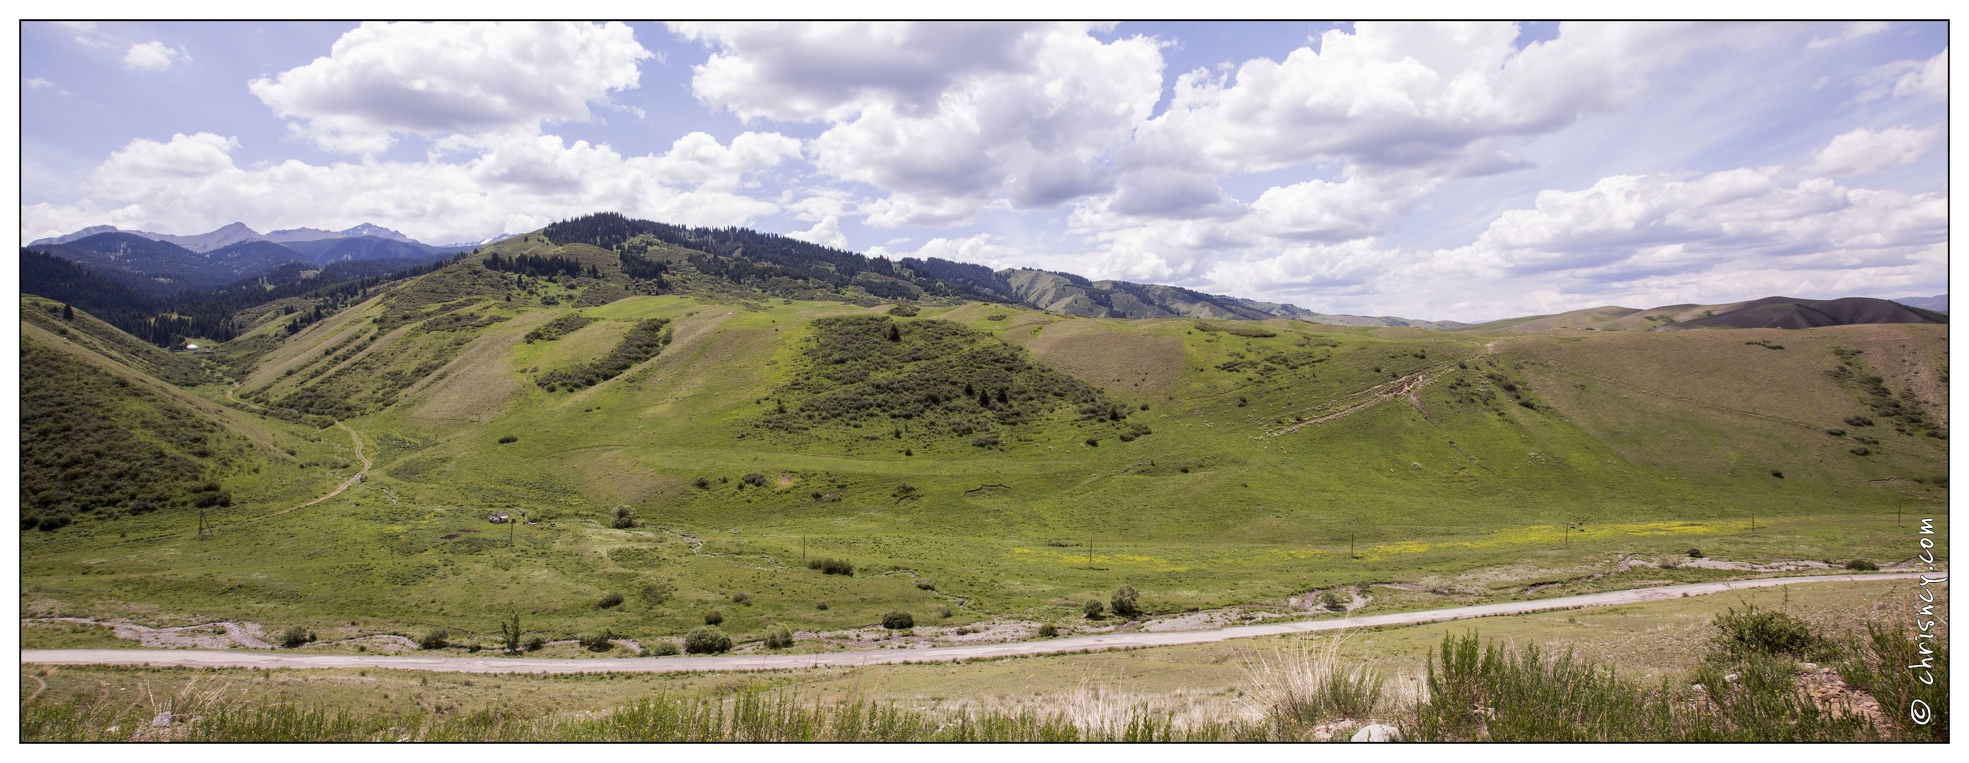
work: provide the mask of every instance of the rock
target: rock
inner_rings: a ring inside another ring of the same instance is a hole
[[[1740,677],[1738,674],[1733,673],[1723,676],[1726,683],[1734,683],[1738,681]]]
[[[1386,724],[1371,724],[1356,732],[1351,738],[1350,742],[1402,742],[1403,738],[1399,729],[1394,726]]]
[[[168,710],[157,715],[151,722],[151,726],[156,727],[169,727],[173,719],[173,713]]]

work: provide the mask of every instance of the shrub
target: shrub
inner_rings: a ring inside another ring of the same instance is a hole
[[[1320,607],[1329,611],[1343,611],[1349,602],[1341,597],[1337,590],[1328,590],[1320,593],[1316,600]]]
[[[524,642],[523,646],[526,651],[537,651],[545,647],[546,641],[542,636],[537,635],[528,637]]]
[[[654,656],[673,656],[681,653],[680,647],[674,642],[667,640],[659,640],[652,643],[645,645],[645,653]]]
[[[781,624],[774,624],[766,631],[765,643],[768,648],[775,649],[787,648],[792,646],[794,642],[794,636],[790,629]]]
[[[449,646],[448,631],[442,628],[437,628],[428,632],[417,640],[418,645],[421,649],[430,650],[443,649]]]
[[[316,640],[314,634],[299,625],[290,627],[283,632],[280,639],[281,646],[285,648],[296,648]]]
[[[731,639],[717,628],[708,625],[693,629],[684,637],[684,652],[692,654],[714,654],[729,651],[732,645]]]
[[[661,582],[644,585],[639,592],[640,598],[649,605],[656,606],[664,604],[670,596],[672,591],[669,585]]]
[[[823,601],[819,602],[816,602],[816,609],[820,611],[825,611],[829,609],[829,607],[827,603]]]
[[[713,610],[706,612],[703,618],[705,624],[711,626],[720,625],[725,620],[723,613],[719,610]]]
[[[1098,447],[1099,443],[1099,439],[1094,437],[1089,437],[1084,440],[1085,444],[1090,447]]]
[[[748,606],[752,603],[749,594],[741,592],[732,595],[731,599],[734,604]]]
[[[995,433],[985,433],[977,436],[972,439],[971,444],[975,447],[995,447],[1001,444],[999,436]]]
[[[519,439],[514,435],[506,435],[501,437],[497,440],[498,444],[508,444],[516,442]]]
[[[1846,432],[1844,429],[1825,429],[1826,434],[1836,437],[1844,436]]]
[[[612,641],[618,636],[610,630],[606,628],[594,634],[584,635],[579,638],[579,642],[582,647],[595,652],[605,652],[611,650],[614,645]]]
[[[1690,548],[1685,554],[1691,558],[1698,559],[1704,558],[1703,552],[1698,548]]]
[[[1086,618],[1091,619],[1100,619],[1103,615],[1105,611],[1105,604],[1098,600],[1088,600],[1083,604],[1082,609]]]
[[[882,620],[883,627],[892,630],[906,630],[914,627],[914,619],[910,613],[897,611],[885,614]]]
[[[1876,563],[1865,559],[1854,559],[1845,564],[1845,568],[1849,570],[1860,571],[1878,571],[1879,567]]]
[[[933,580],[925,578],[915,580],[915,587],[921,590],[935,590],[935,584]]]
[[[919,309],[915,306],[904,304],[897,304],[888,309],[888,314],[893,316],[904,317],[913,317],[919,314]]]
[[[808,568],[822,570],[823,574],[853,576],[854,570],[853,564],[844,560],[829,558],[813,558],[808,563]]]
[[[1058,636],[1058,629],[1054,624],[1049,623],[1040,625],[1037,631],[1037,635],[1042,638],[1052,638]]]
[[[741,483],[752,485],[758,487],[764,487],[768,484],[766,476],[760,473],[748,473],[741,478]]]
[[[1854,416],[1843,420],[1846,424],[1856,427],[1867,427],[1874,426],[1874,421],[1865,416]]]
[[[1753,655],[1804,657],[1821,645],[1822,640],[1809,622],[1783,611],[1760,610],[1752,603],[1740,612],[1732,607],[1711,621],[1717,632],[1712,636],[1712,646],[1722,657],[1735,658]]]
[[[611,592],[604,595],[597,603],[597,607],[603,609],[609,609],[621,605],[624,600],[623,596],[617,592]]]
[[[1771,470],[1770,473],[1772,477],[1779,479],[1784,479],[1784,474],[1779,470]]]
[[[1141,613],[1138,604],[1138,592],[1131,586],[1123,585],[1112,594],[1110,601],[1111,608],[1117,615],[1125,617],[1133,617]]]
[[[702,477],[698,477],[693,482],[694,486],[700,489],[708,489],[710,484],[706,478]]]
[[[630,507],[626,506],[618,506],[614,511],[611,527],[615,529],[628,529],[634,527],[638,524]]]

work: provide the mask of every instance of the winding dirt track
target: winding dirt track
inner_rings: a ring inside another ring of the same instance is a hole
[[[275,514],[265,515],[268,517],[275,516],[317,504],[334,497],[361,481],[372,466],[371,461],[363,454],[363,445],[359,435],[351,428],[337,420],[334,425],[349,433],[351,438],[355,455],[362,463],[362,469],[342,482],[332,491],[311,501]]]
[[[877,650],[806,655],[742,655],[599,659],[466,658],[365,655],[310,655],[287,652],[257,652],[170,650],[21,650],[21,664],[281,668],[375,668],[472,673],[650,673],[771,670],[990,659],[1112,649],[1169,646],[1376,626],[1396,626],[1580,607],[1629,604],[1784,585],[1919,578],[1918,572],[1773,578],[1666,586],[1555,598],[1347,618],[1232,627],[1218,630],[1109,634],[1038,641],[911,649]]]

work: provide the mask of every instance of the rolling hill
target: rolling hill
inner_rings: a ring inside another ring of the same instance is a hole
[[[78,314],[93,342],[31,297],[23,327],[24,389],[53,408],[129,411],[90,426],[148,446],[175,475],[156,511],[127,512],[144,480],[98,479],[101,461],[38,464],[22,502],[72,524],[23,532],[23,597],[80,613],[165,611],[303,624],[349,635],[443,628],[484,635],[510,607],[556,637],[608,628],[632,638],[676,637],[719,609],[730,632],[754,639],[774,622],[809,630],[860,627],[898,609],[956,624],[1071,609],[1127,583],[1153,612],[1278,601],[1323,587],[1388,581],[1466,601],[1521,595],[1542,585],[1618,585],[1612,561],[1702,549],[1712,557],[1757,561],[1901,557],[1907,538],[1891,526],[1897,508],[1939,508],[1947,503],[1947,325],[1925,322],[1697,331],[1526,331],[1510,326],[1444,331],[1212,317],[1099,318],[1033,309],[976,270],[862,260],[734,231],[647,227],[592,220],[493,243],[427,272],[353,287],[342,302],[298,296],[238,312],[239,336],[208,357],[156,352]],[[350,491],[301,511],[305,496],[354,473],[356,444],[329,419],[345,422],[374,466]],[[224,543],[200,543],[191,532],[206,480],[231,500],[205,507]],[[30,428],[22,447],[59,453],[75,446]],[[800,562],[825,557],[851,562],[855,575],[827,575]],[[1710,571],[1646,568],[1646,580],[1700,579]],[[177,432],[195,422],[211,447],[199,457]],[[79,383],[78,362],[109,369],[107,385]],[[59,491],[86,488],[101,501],[63,504]],[[486,524],[495,510],[524,517],[517,527]],[[597,606],[611,592],[631,603]]]
[[[1565,330],[1615,331],[1680,331],[1710,328],[1768,328],[1793,329],[1848,325],[1895,323],[1947,323],[1946,314],[1890,301],[1870,298],[1846,298],[1830,300],[1814,300],[1785,297],[1770,297],[1743,302],[1718,305],[1681,304],[1642,309],[1609,306],[1584,309],[1557,314],[1514,318],[1461,327],[1452,330],[1494,331],[1499,330],[1526,331]]]

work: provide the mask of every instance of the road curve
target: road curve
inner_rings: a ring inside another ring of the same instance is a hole
[[[1213,630],[1108,634],[1035,641],[911,649],[877,650],[803,655],[775,654],[596,659],[350,655],[312,655],[283,652],[164,650],[21,650],[21,664],[70,665],[143,665],[163,667],[198,667],[392,669],[471,673],[652,673],[773,670],[951,661],[1029,656],[1088,650],[1169,646],[1376,626],[1398,626],[1579,607],[1629,604],[1784,585],[1919,578],[1918,572],[1758,579],[1643,588],[1555,598],[1356,617],[1241,626]]]

